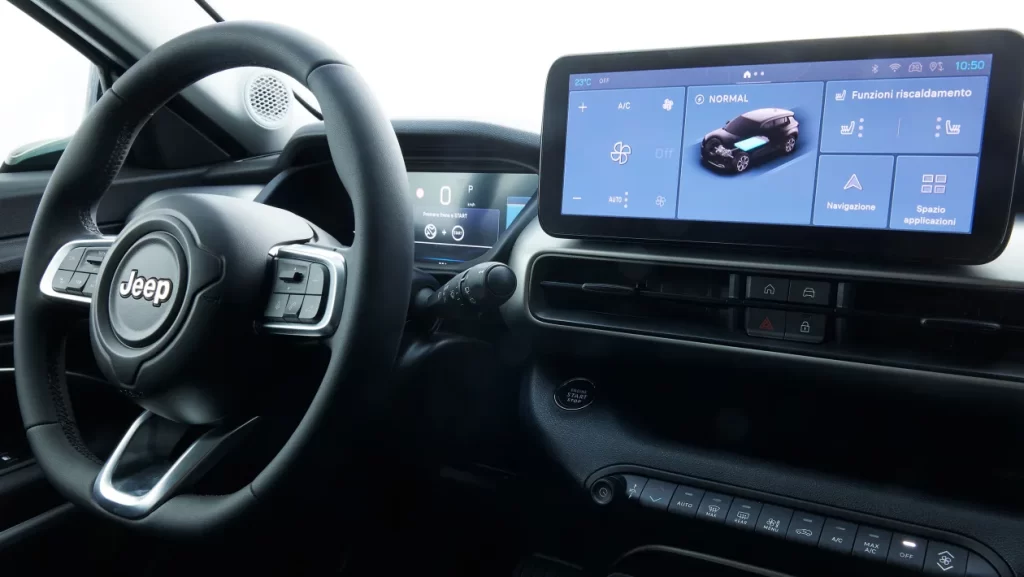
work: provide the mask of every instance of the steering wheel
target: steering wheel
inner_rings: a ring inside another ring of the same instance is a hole
[[[129,526],[187,535],[209,534],[243,520],[278,491],[322,468],[307,465],[339,458],[337,448],[320,452],[323,440],[336,444],[341,419],[353,412],[353,399],[371,399],[373,387],[385,379],[397,353],[409,297],[413,261],[412,214],[403,157],[392,127],[358,73],[328,46],[300,32],[269,23],[229,22],[194,30],[157,48],[128,70],[96,103],[63,154],[42,197],[26,246],[17,295],[14,353],[19,404],[30,447],[50,482],[72,503]],[[136,135],[150,116],[179,91],[213,73],[244,65],[275,69],[304,83],[320,102],[333,163],[351,199],[356,223],[353,243],[347,247],[291,212],[235,198],[196,194],[167,195],[130,221],[116,237],[102,235],[96,221],[96,205],[120,169]],[[196,480],[254,428],[260,417],[253,413],[255,351],[264,351],[314,340],[331,351],[325,374],[301,421],[280,450],[253,480],[232,494],[201,495],[188,492]],[[105,463],[92,453],[80,435],[66,386],[63,344],[69,328],[87,315],[92,348],[101,371],[115,388],[144,409]]]

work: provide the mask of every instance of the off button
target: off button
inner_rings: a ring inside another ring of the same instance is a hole
[[[928,541],[924,539],[908,535],[897,534],[894,535],[888,556],[888,563],[894,565],[904,567],[918,571],[922,569],[927,548]]]

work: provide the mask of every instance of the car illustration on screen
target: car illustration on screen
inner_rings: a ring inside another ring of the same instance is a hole
[[[791,154],[796,148],[799,131],[799,124],[792,111],[779,108],[762,108],[743,113],[726,123],[724,127],[708,133],[702,140],[701,149],[702,161],[714,167],[738,173],[746,171],[753,163],[771,158],[780,153]]]

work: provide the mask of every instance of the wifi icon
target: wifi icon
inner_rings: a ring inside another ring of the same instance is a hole
[[[890,70],[893,72],[897,72],[901,67],[902,66],[898,63],[893,63],[889,65]]]

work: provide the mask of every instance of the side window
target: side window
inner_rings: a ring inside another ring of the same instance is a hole
[[[4,55],[0,68],[5,79],[4,88],[0,92],[0,162],[15,149],[31,143],[65,138],[72,135],[81,122],[87,110],[91,63],[58,37],[8,2],[0,1],[0,54]]]

